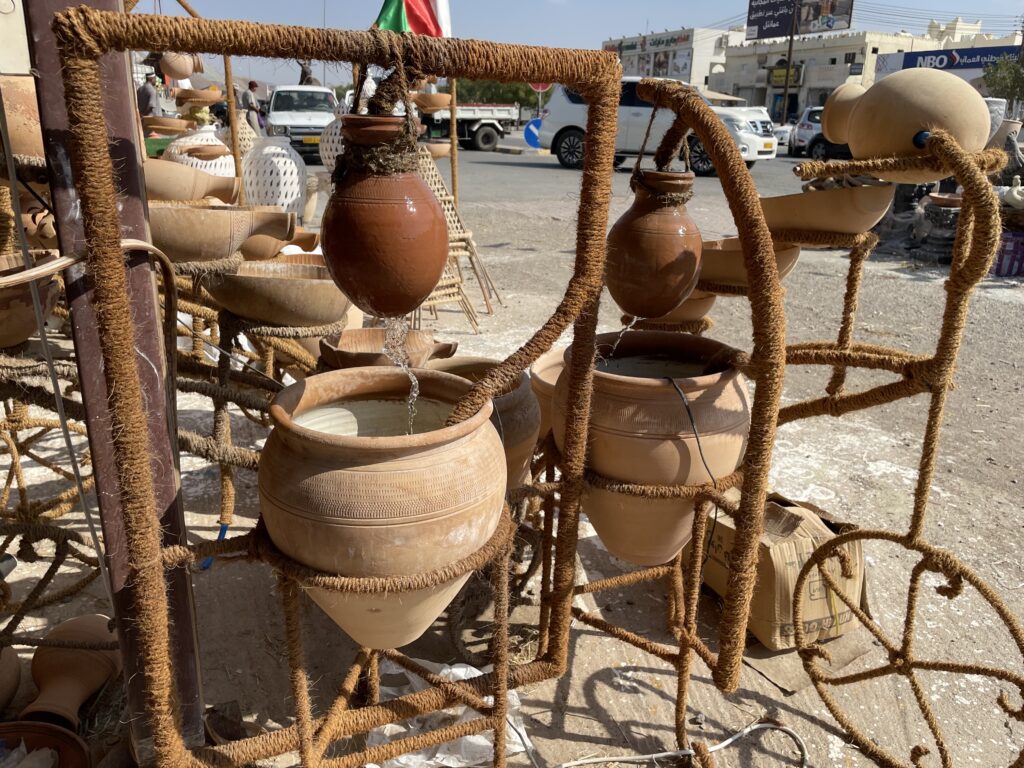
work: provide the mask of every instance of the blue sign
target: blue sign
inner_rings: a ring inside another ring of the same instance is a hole
[[[904,53],[903,69],[922,67],[944,70],[981,69],[996,63],[1002,56],[1009,56],[1016,60],[1020,52],[1018,46],[994,46],[990,47],[935,50]]]
[[[539,133],[542,121],[540,118],[534,118],[527,123],[524,128],[524,139],[528,146],[538,149],[541,148]]]

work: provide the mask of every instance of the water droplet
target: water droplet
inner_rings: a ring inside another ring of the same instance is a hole
[[[407,434],[413,434],[416,411],[416,403],[419,393],[419,386],[418,379],[412,371],[406,345],[410,326],[407,317],[399,317],[385,319],[385,330],[384,353],[396,366],[403,370],[410,380],[410,390],[407,398],[408,416]]]

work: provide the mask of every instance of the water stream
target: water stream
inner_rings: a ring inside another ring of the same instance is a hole
[[[634,317],[628,324],[622,328],[611,349],[607,357],[609,358],[613,358],[617,349],[625,334],[633,328],[642,318],[638,317]]]
[[[410,380],[410,388],[407,400],[408,417],[407,434],[413,434],[414,424],[416,413],[416,403],[419,396],[419,382],[411,368],[410,361],[406,348],[406,344],[410,328],[409,322],[406,317],[398,317],[385,319],[385,338],[383,351],[393,364],[403,370]]]

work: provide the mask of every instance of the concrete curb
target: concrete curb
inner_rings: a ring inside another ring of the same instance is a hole
[[[551,154],[549,149],[539,149],[505,146],[498,145],[494,151],[502,154],[521,155],[525,154],[534,155],[543,155],[547,156]]]

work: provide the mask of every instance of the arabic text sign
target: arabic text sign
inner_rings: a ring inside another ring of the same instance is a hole
[[[755,40],[788,36],[793,28],[793,14],[796,13],[797,23],[795,33],[799,35],[816,34],[849,29],[851,24],[853,0],[750,0],[748,8],[746,40]]]
[[[904,57],[902,67],[905,69],[923,67],[947,70],[966,69],[983,69],[996,63],[1003,56],[1009,56],[1016,59],[1019,53],[1019,48],[1015,46],[993,46],[991,47],[936,50],[904,53]]]

